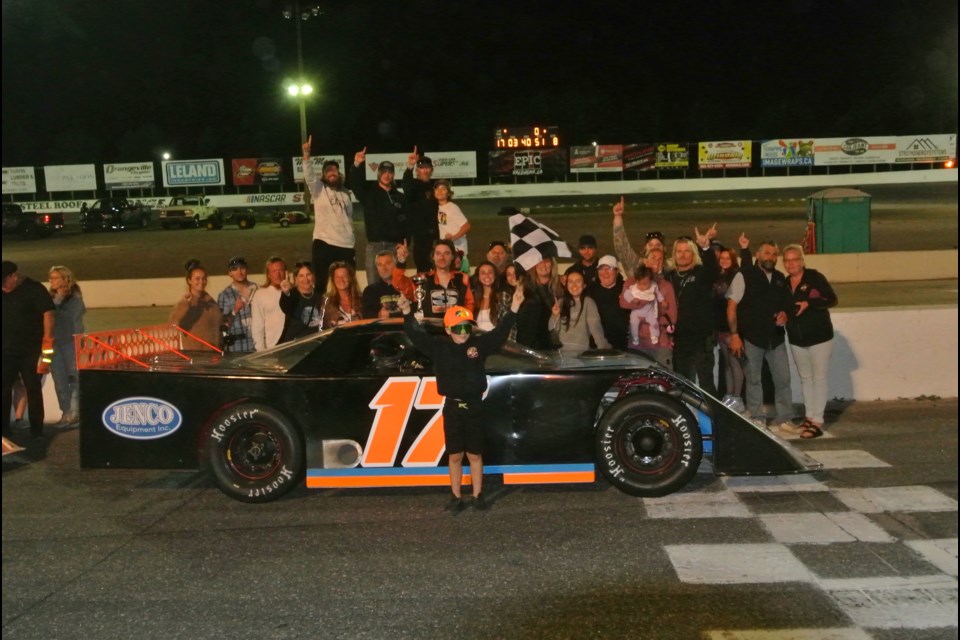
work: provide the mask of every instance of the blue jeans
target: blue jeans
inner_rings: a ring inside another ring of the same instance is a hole
[[[790,373],[786,344],[782,343],[774,349],[764,349],[744,340],[746,359],[744,370],[746,379],[746,407],[752,417],[757,418],[762,416],[763,394],[761,376],[763,359],[767,361],[774,384],[776,419],[777,424],[791,420],[793,416]]]

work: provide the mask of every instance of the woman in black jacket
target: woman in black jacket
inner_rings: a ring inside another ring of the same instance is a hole
[[[805,268],[802,246],[793,244],[786,247],[783,252],[783,263],[796,307],[787,324],[787,333],[795,365],[800,378],[806,418],[802,425],[801,438],[815,438],[821,436],[827,399],[828,366],[832,351],[834,334],[829,309],[837,304],[837,296],[824,276],[815,270]]]
[[[294,274],[294,282],[292,287],[286,280],[281,287],[282,293],[279,300],[279,305],[285,316],[284,328],[278,343],[284,343],[309,334],[319,332],[322,314],[322,294],[315,289],[316,281],[311,263],[307,262],[296,263]]]

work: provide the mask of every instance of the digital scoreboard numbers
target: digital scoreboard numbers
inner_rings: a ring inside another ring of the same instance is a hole
[[[494,148],[511,149],[525,149],[554,148],[560,145],[559,131],[557,126],[531,126],[525,127],[498,128],[495,132]]]

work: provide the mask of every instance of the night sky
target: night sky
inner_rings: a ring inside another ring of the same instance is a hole
[[[607,143],[949,133],[957,132],[957,0],[775,0],[759,2],[714,0],[553,2],[438,0],[328,0],[319,2],[323,14],[302,23],[304,68],[320,91],[308,104],[307,119],[316,153],[351,154],[365,144],[372,151],[489,150],[496,126],[559,125],[564,145]],[[282,17],[284,0],[3,0],[3,166],[145,161],[168,149],[178,158],[293,156],[299,152],[299,108],[284,92],[284,81],[297,75],[295,23]]]

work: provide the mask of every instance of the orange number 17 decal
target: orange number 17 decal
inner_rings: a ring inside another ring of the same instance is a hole
[[[436,409],[436,412],[423,428],[401,462],[402,467],[433,467],[438,465],[445,449],[442,412],[443,396],[439,395],[435,377],[395,377],[387,380],[368,406],[377,412],[360,461],[362,467],[389,467],[394,466],[402,438],[413,409]]]

